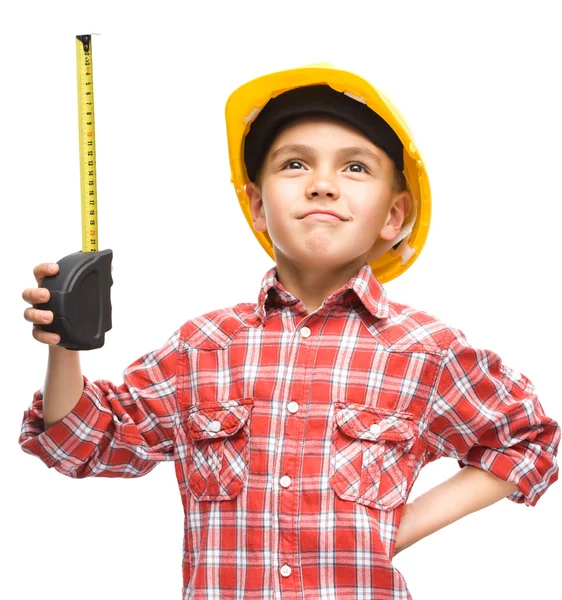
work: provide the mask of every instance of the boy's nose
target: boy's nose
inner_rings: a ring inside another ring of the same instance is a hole
[[[321,197],[325,196],[334,199],[339,198],[339,189],[333,182],[326,178],[317,178],[307,186],[305,193],[307,198]]]

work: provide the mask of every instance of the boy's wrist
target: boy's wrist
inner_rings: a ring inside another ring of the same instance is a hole
[[[48,350],[48,357],[50,361],[54,360],[58,362],[75,361],[79,358],[79,354],[76,350],[69,350],[63,346],[53,345],[49,345]]]

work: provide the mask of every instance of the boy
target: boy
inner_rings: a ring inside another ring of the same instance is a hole
[[[227,128],[233,180],[243,211],[260,243],[275,259],[275,265],[265,274],[256,303],[243,303],[193,318],[176,331],[161,348],[138,359],[125,372],[123,385],[87,380],[81,373],[77,354],[56,346],[57,338],[37,327],[53,316],[28,307],[24,317],[35,324],[34,337],[50,345],[47,379],[23,417],[21,447],[69,477],[146,475],[160,461],[173,459],[186,517],[182,598],[385,599],[412,598],[402,575],[391,562],[394,555],[437,529],[503,498],[533,506],[558,476],[557,453],[561,435],[560,425],[545,414],[530,381],[503,364],[497,353],[471,348],[462,332],[423,312],[387,299],[382,282],[397,276],[415,261],[425,240],[429,218],[429,188],[422,160],[404,123],[386,98],[358,76],[326,66],[291,70],[257,79],[236,90],[227,103]],[[453,478],[407,505],[408,494],[423,465],[442,456],[455,457],[462,468]],[[46,300],[40,287],[24,291],[24,299],[33,304]],[[38,287],[49,270],[46,264],[35,269]]]

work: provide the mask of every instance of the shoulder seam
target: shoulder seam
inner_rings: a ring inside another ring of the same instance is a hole
[[[227,347],[241,330],[247,326],[232,306],[227,308],[219,309],[206,313],[188,321],[181,327],[181,345],[184,347],[194,348],[204,350],[215,350]]]

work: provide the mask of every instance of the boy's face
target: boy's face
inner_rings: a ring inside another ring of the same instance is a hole
[[[319,116],[309,116],[292,122],[281,130],[273,142],[265,158],[257,182],[246,185],[255,231],[268,232],[273,244],[276,262],[290,263],[305,268],[335,269],[355,265],[358,269],[370,260],[378,236],[388,241],[397,236],[409,208],[409,195],[407,191],[399,192],[393,188],[394,164],[387,154],[356,129],[342,122]],[[323,215],[304,216],[312,210],[323,210],[335,212],[339,218],[330,218]]]

